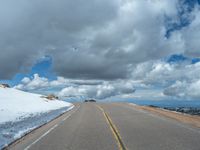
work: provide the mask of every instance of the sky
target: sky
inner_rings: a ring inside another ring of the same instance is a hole
[[[200,0],[89,0],[85,1],[81,0],[76,0],[72,1],[66,0],[28,0],[0,0],[0,83],[8,83],[15,88],[26,91],[44,94],[54,93],[61,98],[77,100],[81,100],[87,98],[94,98],[100,100],[125,100],[129,99],[162,101],[160,100],[183,100],[200,101],[200,25]]]

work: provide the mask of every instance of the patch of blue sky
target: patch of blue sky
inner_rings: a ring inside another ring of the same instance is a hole
[[[46,56],[40,59],[36,62],[28,73],[18,73],[10,80],[0,80],[1,83],[6,83],[10,85],[11,86],[13,86],[19,84],[24,77],[32,78],[34,74],[38,74],[42,77],[46,77],[47,78],[51,81],[51,80],[55,80],[57,78],[56,74],[52,71],[52,58],[48,56]]]
[[[174,54],[170,56],[169,56],[166,61],[169,63],[176,63],[185,61],[189,61],[190,59],[187,57],[181,54]]]
[[[180,0],[180,4],[181,4],[179,8],[178,9],[178,19],[173,20],[175,19],[165,16],[166,31],[166,35],[165,35],[167,38],[170,37],[170,36],[173,31],[180,30],[185,27],[189,25],[191,23],[192,19],[191,17],[188,17],[192,11],[195,7],[195,5],[200,5],[200,0]]]
[[[194,64],[200,62],[200,58],[195,58],[187,57],[182,54],[174,54],[168,57],[164,58],[164,62],[165,61],[168,63],[180,63],[187,62],[191,64]]]
[[[45,57],[39,60],[38,61],[32,68],[30,74],[31,77],[32,75],[37,73],[38,74],[43,77],[45,77],[49,79],[50,80],[54,80],[56,79],[56,75],[53,73],[52,68],[52,58],[48,56],[45,56]]]
[[[200,62],[200,58],[193,58],[192,60],[192,64],[194,64]]]

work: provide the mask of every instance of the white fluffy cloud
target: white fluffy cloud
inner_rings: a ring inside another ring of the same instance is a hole
[[[141,80],[146,84],[153,84],[157,83],[162,84],[163,82],[163,85],[171,84],[170,81],[181,80],[192,80],[199,79],[200,69],[200,63],[191,64],[187,62],[185,63],[168,63],[164,61],[151,61],[147,62],[137,65],[136,69],[132,72],[132,78],[134,79]]]
[[[132,79],[135,80],[139,81],[140,84],[146,85],[148,89],[152,88],[158,88],[163,90],[163,94],[167,96],[178,97],[176,98],[195,99],[199,99],[200,97],[199,91],[200,75],[199,77],[200,71],[200,62],[193,64],[190,63],[186,61],[187,62],[175,63],[168,63],[164,61],[152,61],[148,62],[137,65],[136,69],[133,71],[132,75]]]
[[[63,89],[59,92],[59,96],[64,97],[74,97],[83,96],[86,98],[92,98],[103,99],[108,98],[114,96],[127,94],[134,93],[135,91],[135,89],[132,84],[128,83],[128,82],[121,84],[122,83],[104,82],[103,84],[97,85],[82,85],[78,87],[76,87],[70,86]]]
[[[15,88],[23,90],[27,90],[31,91],[52,88],[58,88],[61,90],[59,91],[57,90],[53,92],[57,94],[61,97],[76,97],[93,98],[102,99],[118,95],[133,93],[135,92],[135,88],[134,88],[132,83],[128,81],[119,80],[118,82],[114,81],[104,81],[92,80],[94,81],[88,80],[74,80],[66,79],[62,77],[58,77],[56,80],[50,81],[47,78],[41,77],[37,74],[34,74],[33,78],[30,78],[26,77],[22,79],[20,84],[16,85]]]
[[[69,84],[69,83],[65,78],[61,77],[57,77],[57,80],[49,81],[48,78],[42,77],[41,78],[38,74],[34,74],[32,78],[25,77],[22,79],[20,84],[16,85],[14,88],[20,89],[23,90],[39,90],[45,88],[54,87],[63,86],[67,84]]]
[[[199,101],[200,95],[200,78],[199,80],[191,82],[183,81],[178,81],[174,84],[164,90],[164,94],[169,96],[187,99],[198,99]]]

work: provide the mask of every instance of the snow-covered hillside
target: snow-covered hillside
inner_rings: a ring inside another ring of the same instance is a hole
[[[49,100],[45,98],[42,98],[42,95],[25,92],[16,89],[10,88],[4,88],[0,87],[0,149],[7,144],[18,138],[27,132],[51,120],[64,112],[73,108],[73,104],[59,100]]]

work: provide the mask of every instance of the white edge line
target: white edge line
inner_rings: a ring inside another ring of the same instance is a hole
[[[62,118],[62,122],[63,122],[67,119],[74,113],[78,110],[80,106],[78,106],[76,110],[71,114],[67,115],[63,120]],[[70,110],[71,110],[71,109],[70,108]]]
[[[30,149],[30,147],[37,143],[39,141],[48,134],[59,125],[67,119],[81,107],[79,105],[76,110],[63,119],[62,122],[59,123],[54,125],[53,127],[48,130],[37,139],[25,148],[24,150],[26,150]]]
[[[28,150],[29,148],[40,140],[44,137],[59,125],[57,124],[55,125],[42,135],[36,140],[24,149],[24,150]]]

